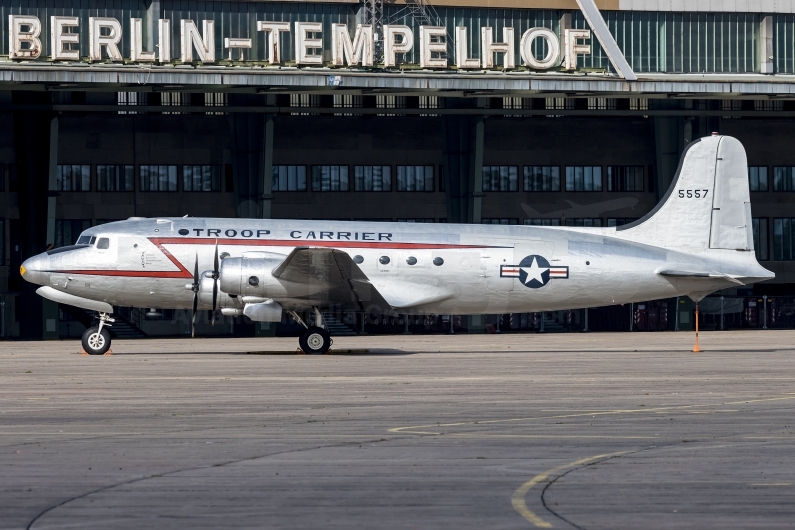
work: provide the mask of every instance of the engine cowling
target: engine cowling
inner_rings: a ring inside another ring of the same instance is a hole
[[[272,272],[281,262],[283,258],[266,258],[228,257],[221,262],[219,284],[220,290],[228,295],[262,297],[271,298],[277,291],[281,291],[279,282],[273,277]]]
[[[213,280],[212,275],[212,271],[206,271],[201,274],[199,288],[199,300],[201,304],[208,306],[212,306]],[[231,297],[220,289],[220,283],[217,298],[216,306],[221,309],[226,308],[234,308],[242,310],[243,306],[243,302],[237,297]]]

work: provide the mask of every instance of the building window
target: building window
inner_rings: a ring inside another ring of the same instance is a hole
[[[134,191],[134,166],[130,165],[97,165],[97,191]]]
[[[503,109],[521,110],[526,109],[532,109],[532,98],[510,97],[503,97],[502,99]],[[504,116],[507,117],[523,117],[523,114],[515,114],[505,113]]]
[[[140,190],[146,192],[152,191],[153,192],[159,191],[160,192],[177,191],[177,165],[143,165],[139,166],[140,176]]]
[[[430,192],[434,191],[434,175],[433,166],[402,166],[398,165],[396,169],[397,175],[397,191],[423,191]]]
[[[435,223],[435,219],[431,218],[399,218],[395,220],[398,222],[413,223]]]
[[[748,169],[750,191],[768,191],[768,168],[764,166],[749,166]]]
[[[793,250],[795,247],[793,239],[794,232],[793,227],[795,224],[795,219],[791,218],[778,218],[774,220],[774,260],[780,261],[784,260],[788,261],[795,260],[795,253]]]
[[[617,106],[616,99],[614,98],[588,98],[588,110],[616,110]]]
[[[344,94],[333,95],[333,104],[335,108],[359,108],[363,107],[363,96],[360,95]],[[341,112],[333,114],[336,116],[354,116],[354,114],[350,112]]]
[[[782,111],[784,102],[780,100],[754,100],[754,110],[759,111]]]
[[[629,101],[630,110],[649,110],[648,100],[647,98],[630,98]]]
[[[117,92],[117,106],[130,106],[147,105],[148,101],[148,94],[135,92]],[[117,114],[137,114],[137,111],[119,110]]]
[[[575,107],[575,103],[574,99],[566,98],[545,98],[545,108],[548,110],[573,110]],[[546,117],[552,118],[556,117],[560,117],[563,115],[557,115],[551,114]]]
[[[71,245],[75,244],[80,234],[87,229],[91,227],[91,219],[80,219],[78,220],[55,220],[55,239],[54,244],[55,248]]]
[[[773,167],[773,191],[795,191],[795,167]]]
[[[599,227],[603,226],[601,218],[573,218],[565,220],[565,226],[584,227]]]
[[[602,191],[602,168],[599,166],[570,166],[566,168],[566,191]]]
[[[439,108],[438,96],[419,96],[419,109],[434,109]],[[420,116],[425,117],[434,116],[438,116],[438,114],[420,114]]]
[[[312,166],[312,191],[323,192],[349,191],[349,170],[348,166],[327,166]]]
[[[402,109],[406,107],[406,99],[404,96],[382,95],[376,95],[376,107],[382,109]],[[378,116],[397,116],[403,114],[391,113],[379,113]]]
[[[483,166],[482,191],[518,191],[518,166]]]
[[[769,260],[768,218],[752,218],[753,238],[756,257],[757,261],[765,261]]]
[[[644,170],[643,166],[608,166],[607,171],[607,191],[642,192],[644,189]]]
[[[307,191],[307,179],[306,166],[284,165],[279,165],[272,168],[273,175],[272,186],[272,191]]]
[[[56,172],[56,187],[57,191],[91,191],[90,165],[58,165]]]
[[[355,166],[355,191],[367,191],[386,192],[391,191],[391,166]]]
[[[228,95],[225,93],[204,93],[204,102],[205,106],[210,107],[224,107],[228,105]],[[225,112],[215,111],[209,111],[204,114],[209,115],[221,115],[226,114]]]
[[[482,224],[505,225],[519,225],[518,219],[514,218],[482,218]]]
[[[620,226],[631,223],[637,220],[637,218],[607,218],[607,227],[615,227]]]
[[[523,222],[524,225],[535,226],[560,226],[560,219],[550,219],[530,218],[526,218]]]
[[[290,107],[311,107],[313,108],[320,107],[320,95],[314,94],[297,94],[290,94]],[[311,114],[308,112],[292,112],[291,115],[298,115],[307,116]]]
[[[6,266],[5,255],[5,224],[4,219],[0,219],[0,266]]]
[[[221,167],[216,165],[187,165],[183,167],[183,191],[190,191],[217,192],[221,191],[220,181]]]
[[[166,106],[180,106],[184,104],[188,104],[190,100],[189,94],[183,94],[179,92],[163,92],[160,94],[161,100],[161,105]],[[179,112],[163,112],[163,114],[182,114]]]
[[[556,166],[524,166],[524,191],[529,192],[556,192],[560,191],[560,167]]]

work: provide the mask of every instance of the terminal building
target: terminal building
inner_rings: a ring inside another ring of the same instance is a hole
[[[38,297],[17,273],[23,259],[52,247],[71,244],[85,227],[130,217],[197,216],[612,227],[648,214],[670,187],[683,149],[694,139],[717,132],[738,138],[747,148],[756,257],[777,279],[745,289],[725,291],[707,324],[756,327],[795,326],[795,3],[770,0],[439,0],[236,1],[130,0],[67,4],[52,0],[0,1],[0,293],[3,338],[54,338],[81,335],[85,317]],[[693,323],[687,299],[556,314],[369,321],[360,315],[341,315],[340,326],[367,331],[522,329],[640,329],[689,329]],[[120,307],[120,334],[179,334],[188,331],[187,315]],[[199,327],[207,333],[267,333],[249,323],[227,319],[220,325]]]

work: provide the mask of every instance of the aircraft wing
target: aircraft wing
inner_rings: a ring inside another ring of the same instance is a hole
[[[312,287],[311,301],[320,305],[336,306],[344,310],[366,311],[374,313],[395,315],[395,311],[373,285],[347,253],[336,249],[327,248],[297,247],[272,272],[273,276],[284,282],[289,292],[289,283],[297,284],[297,291],[306,292],[298,286]]]

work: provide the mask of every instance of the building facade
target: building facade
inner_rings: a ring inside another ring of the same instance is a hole
[[[17,272],[22,260],[49,247],[70,244],[88,226],[135,216],[197,216],[594,226],[612,226],[635,220],[654,208],[671,183],[682,151],[691,140],[717,132],[739,138],[747,149],[757,258],[778,276],[773,281],[723,295],[743,298],[740,322],[782,319],[792,313],[795,284],[795,62],[795,4],[777,1],[553,0],[445,0],[429,4],[422,1],[244,2],[123,1],[69,6],[54,1],[0,2],[0,291],[3,337],[56,337],[81,333],[80,317],[35,296]],[[151,334],[182,332],[186,325],[148,319],[143,311],[123,309],[124,321]],[[601,329],[618,328],[646,317],[629,307],[624,314],[610,308],[590,314]],[[543,316],[502,316],[503,328],[542,328]],[[679,317],[691,309],[673,301],[666,306],[672,326],[689,324]],[[227,321],[215,333],[251,333],[250,325]],[[482,319],[459,327],[482,330],[489,320]],[[764,303],[763,314],[751,310],[764,295]]]

